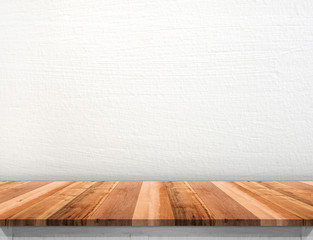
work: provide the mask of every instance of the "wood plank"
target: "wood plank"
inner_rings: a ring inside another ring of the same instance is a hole
[[[171,226],[175,224],[174,217],[166,187],[164,182],[143,182],[138,198],[136,207],[134,212],[132,224],[134,226]]]
[[[313,226],[313,182],[268,182],[264,181],[252,182],[67,182],[0,182],[0,226],[120,226],[195,226],[204,225],[227,226]]]
[[[63,207],[91,186],[97,182],[75,182],[57,192],[52,195],[29,207],[19,212],[8,219],[11,224],[17,226],[29,225],[36,226],[42,226],[47,225],[47,219],[54,213]]]
[[[303,219],[304,219],[304,223],[305,225],[309,225],[313,224],[313,206],[311,206],[305,203],[285,195],[281,193],[274,190],[268,188],[258,183],[254,182],[238,182],[239,185],[256,194],[269,201],[286,210]]]
[[[187,182],[165,182],[167,190],[171,204],[175,219],[175,225],[193,226],[206,225],[215,225],[215,218],[212,212],[208,209],[200,198],[192,189]]]
[[[279,182],[281,183],[292,187],[296,189],[300,189],[308,192],[309,193],[313,193],[313,186],[308,184],[304,182],[294,181],[282,181],[284,182]]]
[[[10,217],[26,208],[51,195],[60,190],[68,185],[72,184],[74,182],[52,182],[52,183],[45,185],[34,190],[23,194],[9,200],[0,204],[0,225],[10,225],[10,221],[7,219]]]
[[[94,213],[94,212],[99,206],[107,197],[115,187],[118,182],[97,182],[84,192],[49,217],[47,221],[47,225],[61,226],[65,225],[78,226],[83,226],[87,225],[87,218]]]
[[[260,225],[260,219],[248,210],[243,206],[228,195],[212,183],[210,182],[199,182],[191,181],[193,182],[188,182],[193,189],[195,191],[205,204],[207,208],[211,210],[215,218],[215,226],[256,226]]]
[[[313,181],[302,181],[303,183],[313,186]]]
[[[272,189],[283,194],[293,198],[310,205],[313,206],[313,192],[304,190],[300,188],[291,187],[290,185],[277,182],[271,182],[257,182],[264,186],[270,189]]]
[[[236,201],[239,203],[256,216],[260,219],[260,226],[298,226],[302,225],[303,221],[302,219],[295,215],[268,201],[264,199],[258,195],[251,192],[244,188],[239,185],[242,182],[211,182]]]
[[[42,182],[34,181],[32,182],[25,182],[25,184],[21,184],[11,188],[4,190],[0,196],[0,203],[2,203],[20,195],[28,192],[45,185],[50,183],[52,182]]]
[[[11,188],[13,188],[20,185],[28,183],[24,181],[13,181],[11,182],[6,182],[0,185],[0,192],[7,190]]]
[[[119,182],[112,192],[100,206],[96,210],[88,219],[88,224],[93,225],[101,225],[112,226],[116,225],[121,226],[132,226],[132,219],[141,187],[142,182]]]

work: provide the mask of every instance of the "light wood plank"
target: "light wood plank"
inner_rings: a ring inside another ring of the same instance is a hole
[[[309,193],[313,193],[313,186],[308,184],[304,182],[296,181],[282,181],[284,182],[280,182],[280,183],[293,187],[293,188],[303,190]]]
[[[11,188],[4,190],[0,196],[0,203],[2,203],[18,196],[33,190],[40,187],[48,184],[52,182],[41,182],[35,181],[33,182],[25,182],[25,184],[21,184]]]
[[[239,185],[242,182],[211,182],[218,187],[228,195],[243,206],[260,219],[260,226],[285,226],[294,225],[292,226],[302,225],[302,219],[295,215],[270,202],[264,199],[258,195],[251,192],[244,188]]]
[[[2,195],[1,191],[2,192],[11,188],[13,188],[20,185],[28,183],[25,181],[14,181],[12,182],[6,182],[0,185],[0,192]]]
[[[46,225],[47,219],[54,213],[63,207],[91,186],[97,182],[75,182],[50,196],[33,205],[14,215],[8,219],[11,223],[17,226],[21,225],[25,225],[40,226]]]
[[[242,205],[236,201],[212,183],[210,182],[188,182],[190,185],[203,201],[208,209],[214,214],[215,220],[215,225],[218,226],[256,226],[260,225],[260,219],[248,210]]]
[[[313,206],[313,192],[309,192],[309,191],[298,188],[292,187],[287,184],[285,184],[278,182],[257,182],[264,186],[270,189],[272,189],[283,194],[300,201],[310,205]]]
[[[288,211],[299,217],[304,219],[304,224],[307,225],[311,225],[313,221],[313,206],[311,206],[305,203],[290,197],[268,188],[258,183],[254,182],[238,182],[239,185],[256,194],[267,200]]]
[[[175,224],[174,217],[171,206],[167,191],[164,182],[143,182],[140,193],[138,198],[136,207],[134,212],[132,224],[134,226],[170,226]]]
[[[303,183],[313,186],[313,181],[302,181]]]
[[[9,220],[8,222],[8,218],[28,207],[42,200],[56,192],[60,190],[68,185],[72,184],[74,182],[53,182],[51,183],[43,186],[35,189],[35,190],[25,193],[0,204],[0,224],[3,225],[5,221],[8,226],[10,222]]]

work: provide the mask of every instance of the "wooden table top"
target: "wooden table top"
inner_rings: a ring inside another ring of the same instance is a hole
[[[75,182],[63,181],[45,182],[33,181],[13,182],[0,182],[0,226],[139,226],[194,226],[198,225],[213,226],[313,226],[313,182],[229,182],[209,181],[149,182],[103,182],[95,181]]]

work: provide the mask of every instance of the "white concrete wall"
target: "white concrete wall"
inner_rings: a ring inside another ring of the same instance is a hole
[[[106,180],[112,179],[127,180],[191,180],[269,179],[288,180],[312,179],[313,159],[313,1],[307,0],[102,0],[0,0],[0,180],[43,180],[47,179]]]

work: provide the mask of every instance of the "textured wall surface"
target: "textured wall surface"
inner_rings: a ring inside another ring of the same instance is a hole
[[[312,179],[313,161],[313,0],[130,0],[55,0],[51,1],[33,0],[1,0],[0,5],[0,180],[43,180],[47,179],[106,180],[110,179],[127,180],[192,180],[268,179],[287,180]]]

